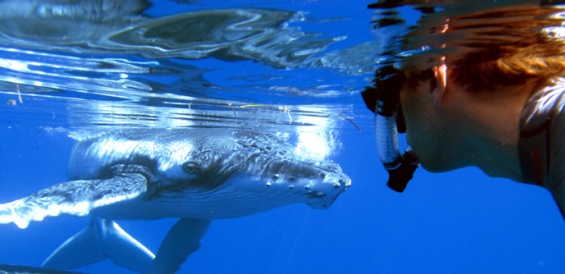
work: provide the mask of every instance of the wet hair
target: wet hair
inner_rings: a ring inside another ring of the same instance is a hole
[[[479,50],[468,53],[447,65],[453,69],[450,77],[457,83],[470,91],[494,91],[500,87],[512,85],[523,85],[530,81],[546,81],[553,78],[565,76],[565,40],[551,37],[544,33],[538,32],[520,42],[500,45],[486,45]]]
[[[404,38],[404,50],[416,49],[428,45],[432,50],[406,58],[402,62],[409,65],[403,68],[408,86],[417,86],[422,77],[416,77],[428,68],[438,65],[437,56],[446,56],[445,63],[450,70],[450,79],[470,92],[485,91],[495,91],[501,87],[512,85],[523,85],[531,81],[538,82],[565,76],[565,27],[562,27],[564,21],[563,8],[528,4],[503,4],[496,6],[464,6],[454,7],[448,6],[440,12],[428,14],[419,22],[419,26],[410,31]]]

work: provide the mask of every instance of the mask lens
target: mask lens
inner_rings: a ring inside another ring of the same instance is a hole
[[[398,111],[397,120],[397,129],[399,133],[406,133],[406,127],[402,110],[399,100],[399,94],[400,90],[403,86],[404,80],[405,79],[404,75],[392,66],[386,66],[376,70],[374,82],[375,87],[367,87],[361,94],[367,108],[375,113],[377,110],[377,102],[380,98],[382,102],[384,97],[388,99],[384,100],[388,103],[384,106],[379,107],[382,111],[391,108],[399,108],[394,112]]]

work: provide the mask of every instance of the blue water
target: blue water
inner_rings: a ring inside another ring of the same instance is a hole
[[[235,45],[231,55],[224,52],[188,57],[189,51],[178,52],[111,45],[64,44],[60,38],[49,40],[46,33],[16,38],[4,28],[0,41],[0,156],[0,203],[12,201],[49,185],[66,180],[67,160],[76,138],[121,127],[230,126],[260,125],[270,129],[291,130],[310,123],[336,135],[340,143],[332,157],[352,179],[353,185],[327,210],[315,210],[303,204],[290,205],[248,217],[214,221],[203,240],[202,247],[183,266],[181,273],[562,273],[565,269],[565,223],[549,192],[538,187],[488,177],[473,167],[442,174],[432,174],[419,169],[405,192],[399,195],[386,187],[386,176],[377,159],[371,113],[365,107],[359,95],[372,76],[372,56],[364,52],[377,42],[371,32],[371,10],[366,9],[367,2],[338,0],[318,1],[263,1],[255,0],[227,4],[223,1],[158,1],[142,13],[145,21],[173,15],[211,9],[248,8],[291,11],[292,18],[270,28],[281,41],[263,49],[264,42],[275,40],[272,36],[244,52]],[[33,223],[24,231],[12,224],[0,225],[0,263],[39,266],[49,254],[88,223],[89,218],[60,216]],[[152,250],[156,250],[175,219],[154,221],[119,221],[121,227]],[[33,24],[39,18],[24,14],[0,19],[12,29],[28,24],[35,28],[47,22],[63,25],[66,21],[48,20]],[[129,272],[107,261],[76,270],[88,273],[125,273]],[[316,49],[294,58],[272,58],[286,49]],[[81,29],[85,33],[93,28],[124,28],[115,22]],[[15,66],[6,60],[26,61],[26,67]],[[120,82],[126,73],[129,83]],[[43,43],[33,44],[40,36]],[[2,14],[10,14],[5,6]]]

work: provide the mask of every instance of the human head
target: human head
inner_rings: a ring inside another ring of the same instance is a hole
[[[551,15],[562,10],[552,7],[541,7],[537,4],[526,3],[494,5],[492,2],[485,5],[443,5],[436,3],[439,8],[433,9],[429,1],[405,1],[409,2],[428,2],[419,6],[420,10],[426,10],[417,27],[413,27],[396,41],[397,51],[385,60],[394,65],[406,80],[400,92],[401,103],[407,117],[408,139],[425,168],[434,171],[443,171],[473,164],[473,151],[465,151],[470,147],[458,146],[457,141],[467,136],[469,129],[460,126],[470,121],[464,121],[465,115],[457,116],[452,114],[467,110],[453,109],[441,104],[447,97],[464,91],[470,97],[458,97],[488,101],[507,96],[509,90],[530,95],[533,89],[520,88],[507,89],[512,86],[539,85],[553,78],[565,75],[564,42],[565,36],[560,32],[562,20]]]

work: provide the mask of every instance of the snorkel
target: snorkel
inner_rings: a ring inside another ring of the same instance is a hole
[[[365,103],[368,108],[375,113],[375,131],[378,154],[381,162],[389,174],[389,178],[387,184],[392,190],[399,192],[403,192],[419,164],[419,162],[409,146],[402,155],[399,150],[398,133],[405,133],[405,124],[400,105],[399,93],[405,78],[393,65],[382,67],[376,70],[374,83],[375,87],[369,87],[362,92],[362,96]]]
[[[394,191],[403,192],[420,163],[408,145],[405,152],[401,154],[399,147],[398,134],[407,132],[401,107],[399,94],[404,85],[405,77],[404,73],[399,70],[400,60],[407,55],[413,54],[409,51],[402,51],[403,37],[410,29],[410,25],[404,20],[398,10],[399,2],[389,1],[380,1],[367,7],[371,9],[376,9],[373,20],[375,36],[380,42],[376,50],[377,55],[374,87],[368,87],[361,94],[368,109],[375,113],[375,131],[378,154],[381,162],[389,174],[387,185]],[[419,11],[423,13],[429,12],[425,9]]]

